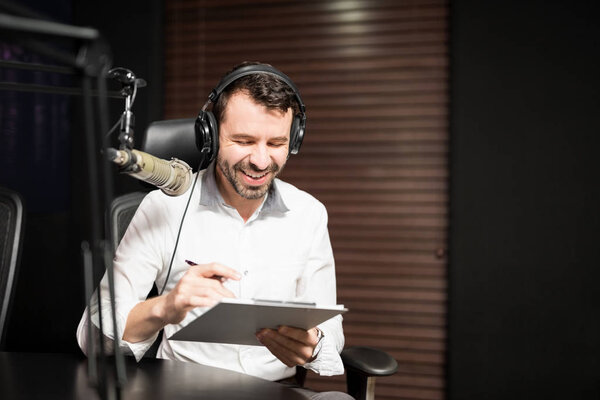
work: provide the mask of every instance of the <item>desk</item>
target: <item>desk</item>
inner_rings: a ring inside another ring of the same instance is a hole
[[[128,381],[122,392],[121,400],[183,399],[206,400],[228,400],[277,399],[294,400],[303,398],[295,391],[277,383],[222,369],[195,364],[155,359],[144,359],[137,364],[134,359],[126,356],[126,366]],[[82,356],[65,354],[15,353],[0,352],[0,400],[23,399],[54,399],[67,400],[72,399],[91,400],[100,399],[95,389],[88,385],[87,374],[87,360]]]

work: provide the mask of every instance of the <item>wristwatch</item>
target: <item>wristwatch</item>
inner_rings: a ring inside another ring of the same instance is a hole
[[[323,333],[319,328],[315,328],[317,332],[317,334],[318,342],[313,351],[311,361],[312,361],[316,358],[322,347],[323,343],[324,334]]]

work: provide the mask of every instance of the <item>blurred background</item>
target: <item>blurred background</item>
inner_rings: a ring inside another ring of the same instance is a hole
[[[528,1],[487,2],[460,0],[221,0],[119,1],[23,0],[11,11],[37,17],[100,30],[112,50],[113,65],[129,68],[149,83],[139,91],[134,106],[136,143],[141,143],[145,127],[157,119],[194,118],[223,73],[243,60],[268,62],[293,78],[307,106],[307,133],[300,154],[291,158],[281,178],[313,194],[327,206],[338,279],[338,301],[350,309],[344,320],[347,345],[375,346],[389,352],[400,364],[397,375],[377,379],[377,399],[600,399],[600,245],[598,138],[600,131],[600,28],[596,2]],[[74,333],[85,304],[79,245],[89,217],[86,174],[80,130],[81,108],[79,97],[0,90],[0,185],[19,191],[26,201],[25,243],[7,336],[8,351],[79,352]],[[0,68],[0,80],[69,85],[68,76]],[[0,37],[1,60],[45,62],[43,57]],[[344,377],[322,379],[309,372],[307,386],[322,390],[344,390]],[[115,175],[115,194],[144,189],[135,179]],[[122,99],[109,100],[111,126],[124,110]]]

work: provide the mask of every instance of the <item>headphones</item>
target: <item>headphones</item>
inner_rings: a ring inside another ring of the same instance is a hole
[[[205,169],[215,158],[218,152],[219,142],[219,132],[217,120],[212,112],[206,110],[210,103],[214,104],[225,89],[234,81],[244,76],[255,74],[268,74],[277,77],[290,87],[293,91],[300,108],[300,112],[295,115],[291,124],[289,154],[297,154],[301,146],[305,131],[306,120],[305,107],[297,88],[288,76],[276,69],[268,65],[262,64],[254,64],[241,67],[226,75],[212,91],[195,121],[195,127],[196,145],[198,149],[204,156],[201,164],[199,170]]]

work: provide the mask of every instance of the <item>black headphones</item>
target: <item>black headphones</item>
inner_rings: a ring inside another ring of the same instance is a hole
[[[247,75],[263,73],[273,75],[279,78],[293,90],[301,111],[293,117],[290,134],[290,139],[289,154],[297,154],[301,146],[305,131],[306,120],[305,107],[297,88],[288,76],[276,69],[268,65],[262,64],[254,64],[241,67],[233,71],[221,79],[218,85],[211,92],[206,102],[195,121],[195,128],[196,144],[199,151],[204,154],[203,161],[199,167],[199,170],[206,168],[215,158],[218,152],[219,142],[219,132],[217,120],[212,112],[206,110],[210,103],[215,103],[225,88],[237,79]]]

